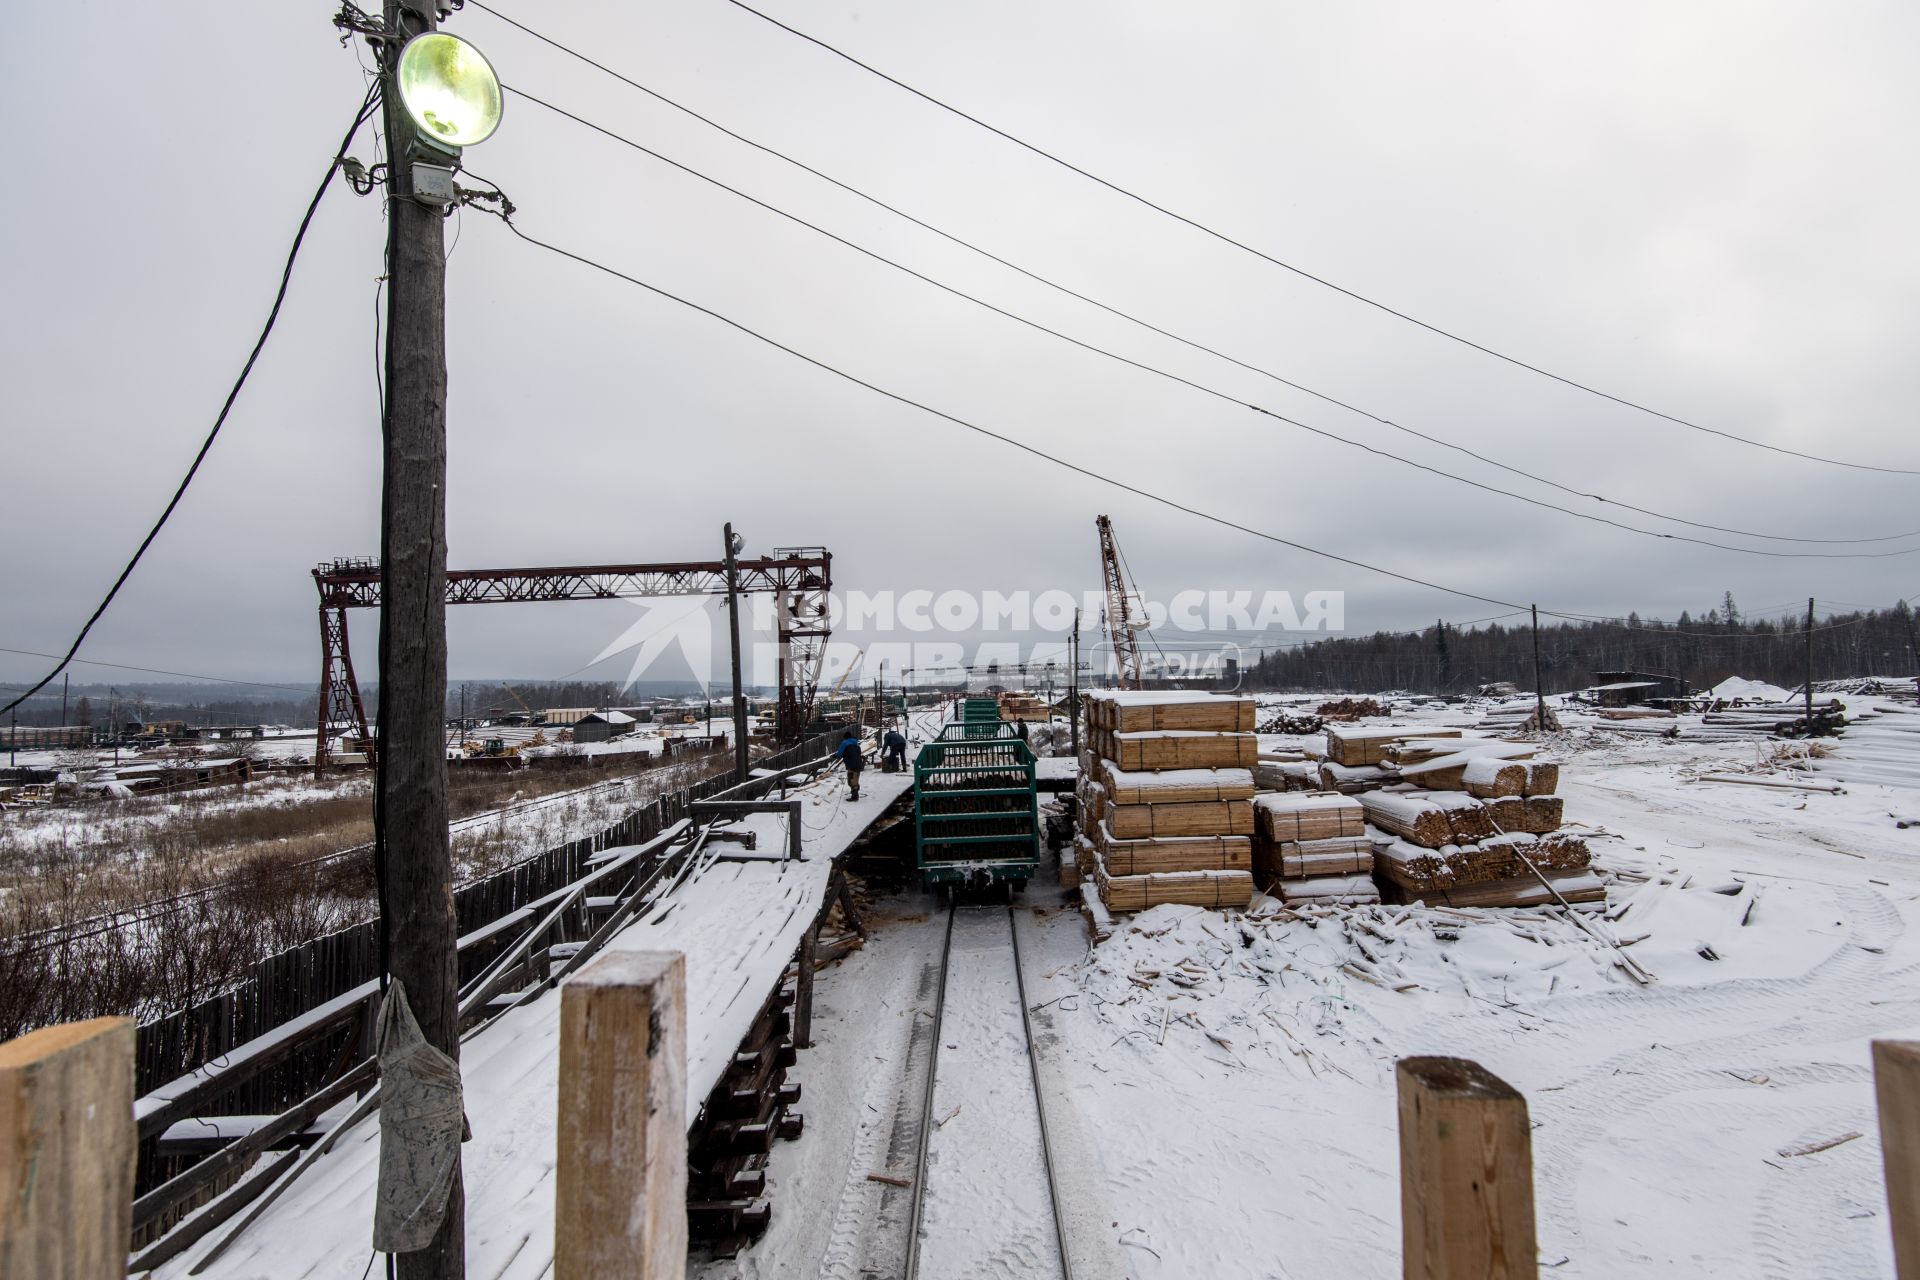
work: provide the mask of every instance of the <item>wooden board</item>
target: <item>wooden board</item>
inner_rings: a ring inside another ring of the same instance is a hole
[[[1457,729],[1412,728],[1362,729],[1329,726],[1326,732],[1328,759],[1337,764],[1354,767],[1380,764],[1387,759],[1388,748],[1396,742],[1411,739],[1459,738],[1462,732]]]
[[[1126,770],[1102,760],[1104,784],[1113,802],[1120,805],[1186,803],[1252,800],[1256,789],[1252,770],[1238,768],[1165,770],[1155,772]]]
[[[1251,733],[1255,728],[1257,709],[1252,697],[1171,691],[1125,691],[1104,690],[1087,692],[1083,697],[1089,722],[1097,727],[1116,732],[1176,730]]]
[[[1172,903],[1214,908],[1245,908],[1250,904],[1253,892],[1252,875],[1247,871],[1191,871],[1162,874],[1114,876],[1103,873],[1098,877],[1098,895],[1110,911],[1141,911],[1151,906]]]
[[[1252,868],[1253,840],[1244,836],[1126,839],[1116,838],[1103,827],[1094,839],[1109,875],[1123,876],[1185,871],[1216,870],[1248,871]]]
[[[1276,842],[1294,842],[1342,837],[1359,837],[1365,834],[1365,811],[1358,801],[1346,796],[1311,793],[1262,794],[1255,799],[1256,822],[1259,833]]]
[[[1111,748],[1103,753],[1123,771],[1148,771],[1171,769],[1224,768],[1251,769],[1257,759],[1257,737],[1251,733],[1212,733],[1163,731],[1159,732],[1117,732],[1107,735]]]
[[[1107,804],[1103,820],[1114,836],[1121,839],[1180,836],[1251,836],[1254,830],[1253,803],[1249,800],[1159,804]]]
[[[1254,868],[1279,877],[1292,878],[1364,874],[1370,872],[1373,862],[1372,840],[1363,836],[1299,842],[1276,842],[1258,836],[1254,842]]]

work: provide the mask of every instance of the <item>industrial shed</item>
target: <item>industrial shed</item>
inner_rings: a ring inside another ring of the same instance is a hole
[[[593,712],[577,721],[573,726],[574,742],[579,743],[604,742],[633,732],[636,724],[634,717],[624,712],[611,710]]]

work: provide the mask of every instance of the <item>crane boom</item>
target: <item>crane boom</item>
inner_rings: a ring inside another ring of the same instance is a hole
[[[1120,688],[1139,689],[1142,683],[1137,634],[1129,613],[1128,601],[1129,595],[1110,518],[1103,514],[1096,519],[1100,545],[1106,601],[1106,621],[1118,668]]]

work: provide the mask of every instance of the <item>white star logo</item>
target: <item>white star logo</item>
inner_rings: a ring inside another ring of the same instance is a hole
[[[618,638],[604,648],[593,660],[595,664],[628,649],[636,650],[623,689],[631,688],[660,656],[677,646],[695,681],[703,686],[711,681],[711,620],[705,609],[705,596],[677,596],[632,601],[643,613]]]

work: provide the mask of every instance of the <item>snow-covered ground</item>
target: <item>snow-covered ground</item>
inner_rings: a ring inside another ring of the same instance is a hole
[[[1555,745],[1570,822],[1585,827],[1601,863],[1619,873],[1605,914],[1578,925],[1549,911],[1471,911],[1387,906],[1294,915],[1263,899],[1245,916],[1167,905],[1128,919],[1094,949],[1077,912],[1031,909],[1020,922],[1051,1122],[1074,1156],[1062,1162],[1076,1272],[1131,1277],[1393,1277],[1400,1273],[1394,1060],[1432,1052],[1474,1058],[1522,1090],[1532,1108],[1541,1266],[1559,1276],[1867,1278],[1892,1274],[1868,1049],[1872,1038],[1920,1036],[1920,825],[1899,827],[1920,805],[1920,721],[1908,707],[1855,726],[1811,776],[1843,780],[1844,795],[1691,780],[1709,774],[1786,778],[1759,745],[1630,738],[1579,725]],[[738,1259],[706,1262],[705,1278],[893,1274],[870,1265],[878,1237],[899,1237],[906,1192],[868,1178],[912,1171],[899,1113],[915,1091],[911,1033],[930,1014],[939,912],[885,918],[869,948],[821,976],[812,1049],[799,1060],[810,1113],[806,1138],[777,1148],[770,1175],[776,1215],[767,1239]],[[929,1170],[928,1267],[941,1274],[1028,1275],[1020,1256],[982,1242],[1022,1238],[1034,1204],[1033,1157],[1023,1146],[1004,1054],[974,1052],[999,1079],[969,1081],[962,1109],[987,1098],[1008,1138],[970,1148],[970,1167],[944,1203],[940,1161]],[[1615,943],[1657,979],[1645,988],[1623,974]],[[1472,721],[1458,706],[1415,711],[1415,722]],[[1004,975],[980,975],[971,994],[994,997]],[[1059,901],[1056,889],[1034,885],[1027,906]],[[1859,1136],[1812,1154],[1788,1154],[1856,1132]],[[970,1205],[973,1237],[952,1230]]]

